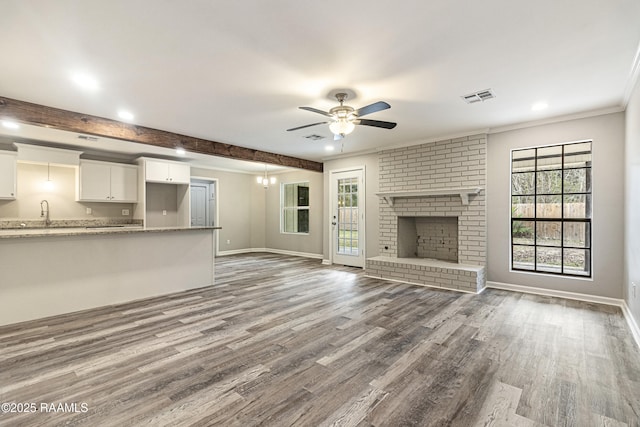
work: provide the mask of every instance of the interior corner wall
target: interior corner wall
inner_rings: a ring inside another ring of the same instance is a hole
[[[250,227],[250,248],[266,248],[266,207],[267,193],[272,189],[266,190],[264,189],[263,185],[257,183],[254,176],[251,187],[250,200],[251,204]]]
[[[222,228],[219,232],[219,252],[235,250],[241,250],[251,248],[251,233],[252,215],[264,215],[264,204],[252,204],[252,198],[254,187],[258,187],[254,175],[243,173],[238,173],[198,168],[191,168],[191,176],[214,178],[218,179],[217,198],[219,217],[219,224]]]
[[[640,79],[638,79],[627,106],[625,118],[625,259],[624,298],[636,322],[640,326]],[[635,296],[632,287],[632,282],[636,284]]]
[[[277,183],[265,190],[262,186],[257,186],[266,196],[264,216],[265,222],[264,230],[265,236],[265,243],[262,247],[307,255],[311,254],[319,257],[323,250],[322,212],[324,188],[322,173],[304,170],[295,170],[295,171],[276,174]],[[309,182],[309,234],[280,233],[280,188],[283,183]]]
[[[365,258],[375,257],[379,255],[379,198],[375,194],[379,189],[379,157],[377,153],[363,155],[332,160],[324,161],[323,229],[323,259],[327,260],[331,259],[330,248],[330,233],[331,229],[330,222],[330,172],[333,170],[338,170],[364,166],[365,168],[365,227],[366,232],[365,237]]]
[[[625,136],[624,113],[620,112],[592,117],[536,126],[489,135],[487,167],[488,265],[488,281],[613,298],[623,298],[624,236],[624,158]],[[593,204],[592,231],[592,280],[549,275],[510,271],[510,149],[565,143],[582,140],[592,140],[593,165],[592,170],[593,182],[592,186]],[[640,160],[640,148],[636,135],[635,152],[636,166]],[[635,175],[636,182],[640,179],[640,168]],[[635,204],[640,205],[640,198],[636,196]],[[636,252],[636,262],[639,258],[640,252]],[[640,242],[635,249],[640,251]],[[635,235],[639,237],[638,228]],[[640,112],[636,110],[636,118]]]

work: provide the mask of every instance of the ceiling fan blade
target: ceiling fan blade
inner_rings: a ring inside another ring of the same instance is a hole
[[[331,114],[327,112],[311,107],[299,107],[299,108],[304,110],[314,112],[323,115],[327,117],[333,118],[334,116]]]
[[[326,124],[329,122],[317,122],[319,123],[315,123],[301,126],[289,129],[286,130],[288,131],[293,131],[305,128],[322,124]]]
[[[381,101],[374,103],[358,109],[353,113],[359,117],[379,111],[383,110],[388,109],[391,107],[388,103]]]
[[[357,119],[359,120],[354,120],[353,123],[357,125],[363,125],[376,127],[388,129],[392,129],[396,127],[397,123],[383,121],[373,120],[361,119]]]

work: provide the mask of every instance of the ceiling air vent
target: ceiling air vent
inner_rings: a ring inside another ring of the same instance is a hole
[[[78,138],[81,139],[88,141],[94,141],[92,142],[98,141],[98,138],[93,136],[82,135],[78,135]]]
[[[307,136],[303,137],[314,141],[320,140],[325,138],[326,137],[316,134],[312,134]]]
[[[495,94],[490,90],[492,89],[487,89],[470,94],[462,96],[462,98],[466,103],[470,104],[485,101],[490,99],[495,98]]]

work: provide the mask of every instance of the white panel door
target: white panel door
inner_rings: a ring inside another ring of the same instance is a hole
[[[364,211],[363,168],[354,170],[335,172],[331,172],[331,198],[332,262],[334,263],[357,267],[364,267],[365,263],[364,244]]]
[[[191,190],[191,226],[206,226],[207,191],[207,186],[193,185],[192,183]]]

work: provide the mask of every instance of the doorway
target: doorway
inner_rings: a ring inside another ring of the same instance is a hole
[[[209,181],[202,179],[192,179],[190,187],[191,213],[191,226],[213,226],[217,225],[217,181]]]
[[[344,265],[363,268],[365,264],[365,237],[364,166],[347,170],[331,171],[330,175],[331,243],[331,262]]]

